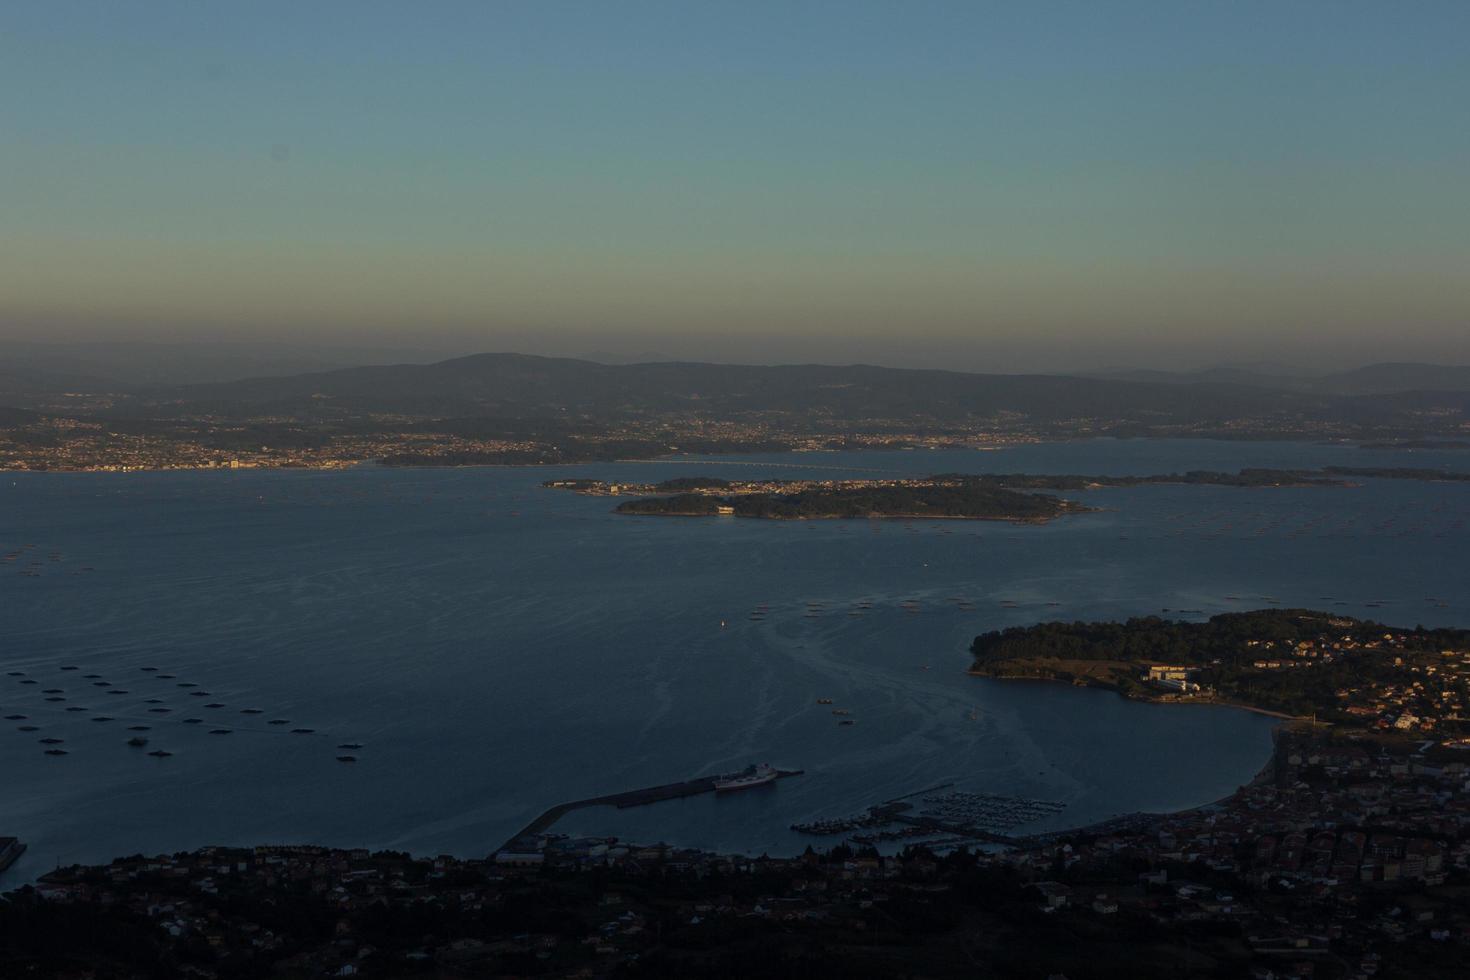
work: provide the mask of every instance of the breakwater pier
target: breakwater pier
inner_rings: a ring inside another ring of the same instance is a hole
[[[652,804],[668,800],[684,798],[715,791],[717,781],[728,778],[730,774],[714,775],[559,804],[546,810],[503,845],[501,849],[510,849],[525,838],[532,838],[546,831],[567,814],[576,810],[600,806],[611,806],[619,809]],[[777,770],[775,774],[777,779],[803,775],[803,770]]]

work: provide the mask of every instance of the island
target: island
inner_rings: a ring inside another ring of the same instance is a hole
[[[1354,486],[1349,478],[1467,481],[1470,474],[1415,468],[1362,468],[1335,466],[1314,470],[1245,468],[1233,473],[1204,470],[1152,475],[1006,474],[947,473],[917,478],[788,480],[782,479],[729,480],[710,476],[684,476],[655,483],[621,482],[589,478],[566,478],[543,481],[543,486],[593,496],[635,497],[618,505],[615,512],[626,515],[695,517],[726,516],[772,519],[877,518],[941,518],[1043,523],[1061,516],[1088,512],[1097,509],[1036,491],[1083,491],[1165,485],[1247,488],[1314,488]]]
[[[1150,700],[1226,703],[1283,716],[1304,717],[1356,729],[1435,738],[1449,745],[1470,745],[1470,721],[1460,717],[1470,701],[1470,630],[1396,627],[1310,609],[1269,609],[1217,615],[1202,623],[1149,616],[1118,622],[1051,622],[984,633],[971,644],[972,673],[999,678],[1038,678],[1111,689],[1127,697]]]
[[[667,497],[642,498],[621,503],[615,511],[622,514],[668,516],[706,516],[724,514],[737,517],[770,519],[943,518],[1041,523],[1069,514],[1085,512],[1091,509],[1050,495],[1015,491],[983,483],[934,481],[901,485],[879,485],[788,488],[778,492],[719,495],[707,492],[686,492]]]

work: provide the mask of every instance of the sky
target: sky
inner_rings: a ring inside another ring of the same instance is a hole
[[[1021,370],[1275,362],[1345,366],[1377,360],[1470,360],[1470,2],[1215,2],[660,2],[257,0],[249,3],[11,0],[0,15],[0,341],[182,341],[737,360],[856,362]]]

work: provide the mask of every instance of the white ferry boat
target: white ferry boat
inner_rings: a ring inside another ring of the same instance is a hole
[[[754,766],[737,775],[720,777],[715,780],[714,787],[716,791],[730,791],[746,789],[774,781],[778,776],[777,770],[767,764],[762,764]]]

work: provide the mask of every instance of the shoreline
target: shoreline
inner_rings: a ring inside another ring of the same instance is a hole
[[[607,464],[675,462],[705,456],[828,455],[840,452],[867,453],[889,451],[991,452],[1027,446],[1110,441],[1122,442],[1149,441],[1161,442],[1200,441],[1227,443],[1281,443],[1397,452],[1470,451],[1470,442],[1425,445],[1385,443],[1347,437],[1311,437],[1304,434],[1263,434],[1257,437],[1218,433],[1200,434],[1119,436],[1060,435],[1053,437],[1029,436],[988,444],[895,447],[886,445],[817,449],[790,448],[749,452],[670,453],[654,456],[532,462],[501,462],[388,464],[377,458],[306,463],[291,462],[232,465],[178,465],[123,467],[109,466],[22,468],[0,467],[0,475],[31,473],[153,473],[228,470],[340,470],[372,465],[398,470],[430,469],[441,470],[485,468],[527,468]],[[1362,485],[1346,481],[1333,484],[1290,484],[1234,487],[1238,489],[1320,489],[1332,486],[1353,487]],[[1195,484],[1183,481],[1153,484],[1159,486],[1191,486]],[[1098,489],[1119,489],[1105,484],[1085,487],[1083,492]],[[768,465],[763,463],[730,460],[734,465]],[[1426,478],[1421,482],[1445,482]]]
[[[621,511],[614,509],[613,513],[626,517],[681,518],[707,518],[730,517],[735,519],[763,521],[874,520],[963,520],[1042,525],[1050,523],[1060,518],[1086,513],[1101,512],[1103,508],[1086,508],[1048,517],[999,517],[964,515],[913,514],[878,514],[846,515],[760,516],[682,512],[651,512],[645,513]]]
[[[1209,700],[1168,700],[1152,697],[1133,697],[1106,685],[1087,682],[1078,684],[1074,681],[1066,681],[1056,677],[1021,675],[998,675],[985,673],[971,667],[964,672],[968,675],[990,680],[1007,681],[1028,681],[1053,684],[1064,684],[1068,686],[1111,692],[1118,697],[1132,702],[1168,706],[1214,706],[1231,708],[1275,718],[1285,722],[1311,722],[1312,716],[1297,716],[1262,707],[1239,702],[1213,699]],[[1331,727],[1329,722],[1317,722],[1322,725]]]
[[[1022,851],[1074,837],[1122,831],[1139,822],[1164,819],[1224,805],[1244,790],[1269,782],[1275,778],[1280,748],[1280,733],[1295,723],[1310,721],[1306,716],[1294,716],[1233,702],[1173,702],[1144,698],[1131,698],[1114,691],[1119,697],[1139,703],[1166,705],[1212,705],[1248,711],[1278,719],[1281,723],[1273,728],[1273,746],[1261,768],[1249,779],[1221,797],[1201,803],[1172,810],[1144,811],[1122,814],[1085,824],[1037,833],[1016,835],[1002,847]],[[658,792],[679,789],[673,785],[555,805],[524,829],[529,830],[552,814],[558,819],[568,811],[593,805],[614,805],[620,808],[628,804],[614,801],[623,797],[653,795],[642,803],[659,802],[689,793],[676,792],[661,796]],[[313,841],[285,842],[278,841],[271,844],[247,843],[217,843],[203,847],[242,848],[280,847],[285,848],[318,848],[334,851],[361,850],[362,844],[336,844]],[[717,852],[699,845],[665,841],[669,845],[708,855],[727,854],[749,860],[755,860],[759,855],[741,850]],[[998,677],[966,669],[965,674],[990,680],[1064,683],[1056,678],[1018,676]],[[14,887],[22,887],[39,879],[46,872],[42,871],[14,883]],[[519,834],[489,852],[491,856],[515,843]],[[803,775],[802,770],[780,771],[782,777]],[[1099,691],[1108,690],[1097,685],[1070,685]],[[472,855],[453,855],[460,860],[480,860]],[[689,784],[709,782],[712,776],[694,780]],[[794,859],[798,854],[794,853],[777,858]],[[114,855],[111,861],[121,860],[124,855]],[[624,842],[631,846],[645,846],[636,842]],[[0,896],[12,888],[0,888]],[[83,867],[106,867],[101,864]],[[555,818],[547,826],[555,825]]]

